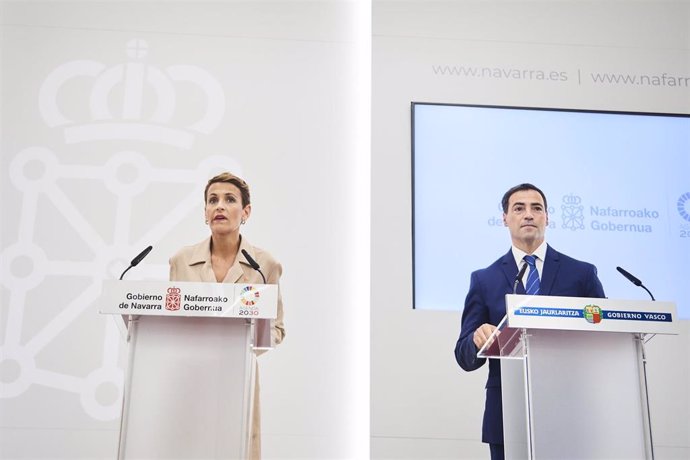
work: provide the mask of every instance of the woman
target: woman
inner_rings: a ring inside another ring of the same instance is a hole
[[[182,249],[170,259],[170,281],[181,281],[241,283],[264,283],[260,273],[252,268],[241,251],[246,251],[260,266],[268,284],[278,284],[282,271],[281,265],[267,252],[251,245],[240,233],[240,227],[247,222],[251,214],[250,193],[246,181],[226,171],[210,179],[204,191],[205,213],[206,223],[211,231],[211,236],[198,244]],[[257,372],[254,396],[254,417],[251,430],[250,459],[260,459],[259,381]],[[282,342],[284,334],[282,297],[278,292],[277,319],[271,321],[271,341],[274,346]]]

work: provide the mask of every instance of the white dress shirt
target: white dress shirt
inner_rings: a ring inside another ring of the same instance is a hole
[[[547,245],[546,241],[543,241],[541,245],[531,254],[528,254],[516,247],[512,245],[512,252],[515,259],[516,265],[518,268],[518,272],[526,262],[523,259],[525,255],[533,255],[537,258],[535,263],[540,281],[541,280],[543,271],[545,257]],[[529,268],[523,275],[521,281],[524,287],[529,273]]]

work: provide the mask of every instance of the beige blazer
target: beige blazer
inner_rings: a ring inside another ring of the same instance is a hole
[[[170,281],[217,282],[212,268],[210,246],[211,241],[210,237],[198,244],[182,248],[170,260]],[[251,246],[245,238],[241,237],[240,249],[234,263],[229,269],[223,281],[227,283],[263,283],[261,275],[249,265],[241,251],[243,248],[258,263],[266,279],[266,283],[279,285],[282,267],[269,253],[259,248]],[[259,460],[261,455],[259,377],[257,366],[255,382],[253,418],[250,436],[249,458],[253,460]],[[271,339],[274,346],[282,342],[285,336],[282,296],[279,287],[278,292],[277,319],[271,321]]]
[[[184,247],[170,259],[170,281],[217,282],[211,264],[210,237],[195,245]],[[261,276],[257,271],[253,269],[245,259],[241,251],[243,248],[258,263],[266,279],[266,283],[279,285],[279,281],[282,274],[282,266],[266,251],[250,245],[246,238],[241,237],[240,250],[233,265],[229,269],[223,281],[227,283],[263,283]],[[283,320],[283,306],[281,293],[278,288],[277,318],[271,322],[271,338],[274,346],[280,344],[286,335]]]

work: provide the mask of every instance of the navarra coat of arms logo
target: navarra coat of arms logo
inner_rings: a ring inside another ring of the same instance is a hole
[[[181,300],[181,292],[180,288],[170,287],[167,292],[165,299],[165,306],[166,310],[175,311],[180,310]]]

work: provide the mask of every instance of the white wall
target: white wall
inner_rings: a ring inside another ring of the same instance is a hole
[[[117,277],[130,259],[150,243],[155,248],[143,264],[127,274],[127,279],[167,279],[167,259],[181,246],[195,243],[209,234],[203,223],[203,186],[212,173],[226,169],[245,177],[253,190],[253,214],[243,232],[251,242],[272,252],[285,268],[282,282],[287,338],[278,349],[260,358],[264,458],[349,458],[358,453],[357,384],[352,343],[358,341],[356,322],[366,315],[365,305],[347,292],[362,261],[353,235],[366,228],[350,188],[358,175],[354,161],[357,101],[356,18],[352,2],[248,1],[202,2],[4,2],[0,3],[2,101],[1,178],[0,399],[0,458],[113,458],[116,446],[125,344],[110,320],[98,315],[95,303],[103,280]],[[106,120],[116,125],[104,130]]]
[[[412,311],[410,149],[410,101],[683,113],[690,113],[690,90],[686,87],[595,84],[589,75],[596,72],[690,76],[690,8],[687,2],[473,1],[376,1],[373,6],[372,188],[372,372],[372,458],[488,458],[488,448],[480,443],[486,368],[467,374],[456,365],[452,352],[459,332],[460,313]],[[680,337],[656,337],[648,345],[653,430],[657,458],[688,458],[690,454],[690,398],[690,321],[683,321]],[[534,79],[461,77],[438,71],[445,66],[482,67],[566,72],[567,81],[539,81]],[[462,307],[466,292],[458,292],[458,310]],[[636,295],[606,291],[610,297]],[[470,190],[467,197],[489,191]],[[504,190],[495,191],[497,202]],[[466,244],[458,234],[458,244]],[[505,244],[510,245],[506,229]]]

